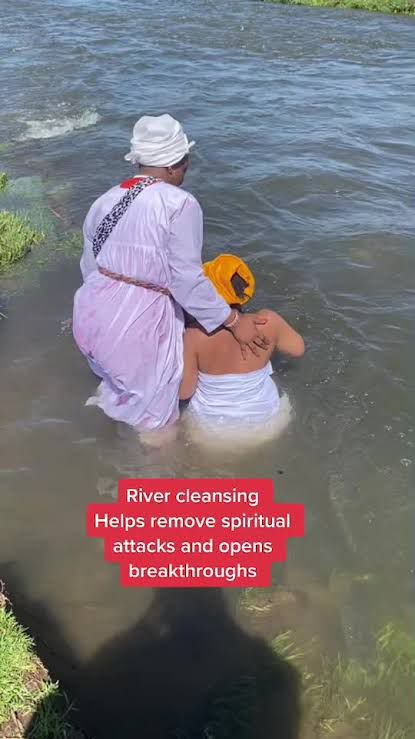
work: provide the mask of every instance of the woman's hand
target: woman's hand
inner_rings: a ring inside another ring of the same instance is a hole
[[[253,314],[239,314],[236,322],[231,321],[231,325],[228,327],[240,345],[241,351],[244,358],[246,358],[248,349],[253,352],[256,356],[259,356],[259,349],[267,349],[269,345],[269,341],[258,327],[267,323],[267,319]]]

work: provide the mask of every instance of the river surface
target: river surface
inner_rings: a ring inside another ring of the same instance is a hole
[[[0,0],[2,31],[0,46],[3,90],[0,123],[0,164],[13,178],[40,176],[53,207],[70,228],[79,228],[92,200],[131,172],[123,157],[128,150],[132,126],[141,113],[169,112],[182,120],[189,135],[197,141],[185,186],[199,198],[205,213],[205,257],[230,249],[247,259],[257,278],[256,305],[277,309],[303,333],[308,351],[299,363],[276,361],[277,381],[290,397],[296,416],[282,438],[245,455],[208,453],[182,437],[164,449],[144,449],[135,437],[84,404],[96,384],[73,344],[69,326],[74,292],[80,282],[78,259],[58,256],[41,267],[26,259],[24,276],[3,278],[0,332],[1,569],[23,620],[31,625],[44,647],[69,668],[85,669],[123,633],[132,633],[154,606],[154,592],[119,589],[117,568],[104,563],[100,541],[85,539],[84,510],[89,501],[111,501],[119,476],[164,477],[272,477],[281,500],[305,503],[307,535],[290,543],[288,564],[273,573],[278,584],[329,595],[335,573],[352,573],[377,584],[375,594],[351,604],[345,595],[337,604],[340,625],[339,648],[352,650],[371,628],[369,612],[384,610],[388,617],[404,618],[413,604],[410,489],[414,443],[414,421],[412,413],[415,246],[414,179],[415,28],[414,19],[263,4],[244,0],[155,0],[149,4],[128,0],[23,0],[16,4]],[[58,664],[56,674],[73,687],[73,681]],[[162,712],[164,697],[158,695],[158,710]]]

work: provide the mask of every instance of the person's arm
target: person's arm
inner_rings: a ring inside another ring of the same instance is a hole
[[[89,274],[97,269],[96,261],[93,252],[92,242],[93,238],[90,232],[89,222],[89,213],[83,225],[83,242],[84,240],[83,250],[80,262],[80,267],[83,280],[84,282],[86,280]]]
[[[194,393],[197,387],[198,373],[198,365],[197,356],[194,339],[194,329],[186,329],[183,339],[183,356],[184,366],[182,380],[180,387],[180,400],[188,400]]]
[[[267,324],[266,331],[271,340],[274,344],[275,350],[280,352],[290,357],[297,358],[303,356],[305,349],[304,341],[300,334],[293,329],[280,315],[272,311],[264,310],[258,314],[267,318]]]
[[[266,323],[265,319],[246,314],[239,316],[236,311],[232,311],[228,305],[219,295],[210,281],[203,273],[201,259],[203,239],[203,216],[200,206],[194,198],[188,196],[180,209],[171,222],[167,251],[171,279],[169,287],[173,297],[209,334],[221,325],[228,326],[241,347],[244,356],[248,348],[257,355],[257,346],[266,347],[267,342],[257,326]]]
[[[175,215],[171,224],[167,248],[171,279],[169,288],[173,297],[209,334],[231,318],[231,310],[227,303],[221,298],[210,281],[203,273],[201,259],[203,236],[203,218],[201,209],[197,201],[187,196],[180,210]]]

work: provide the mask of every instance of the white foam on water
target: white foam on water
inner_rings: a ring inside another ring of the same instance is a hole
[[[235,453],[242,453],[250,448],[256,447],[272,440],[276,440],[286,429],[294,415],[293,409],[288,396],[285,394],[281,397],[279,410],[275,417],[263,424],[247,423],[242,417],[238,425],[221,423],[209,425],[199,422],[197,417],[188,411],[183,412],[182,420],[188,441],[207,447],[218,452],[231,450]]]
[[[72,116],[64,116],[60,118],[53,118],[42,120],[30,120],[26,122],[27,129],[17,140],[24,141],[34,139],[45,139],[62,136],[77,130],[89,127],[94,125],[102,118],[95,110],[87,110],[80,114]]]
[[[103,394],[103,384],[104,383],[100,382],[96,389],[95,394],[91,395],[85,402],[85,406],[92,406],[101,407],[101,401]]]

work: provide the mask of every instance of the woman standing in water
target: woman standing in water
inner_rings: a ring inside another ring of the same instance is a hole
[[[178,419],[179,390],[183,368],[183,309],[195,317],[208,334],[221,326],[231,331],[244,354],[268,343],[258,326],[267,322],[262,318],[241,315],[227,304],[204,275],[201,262],[203,219],[201,208],[194,197],[180,188],[189,164],[189,152],[195,142],[189,142],[179,122],[168,115],[142,116],[134,127],[131,150],[125,158],[139,168],[138,174],[106,192],[93,203],[84,222],[84,248],[81,264],[83,284],[74,296],[73,337],[93,371],[101,380],[96,397],[87,402],[97,405],[112,419],[124,422],[141,430],[158,429]]]

